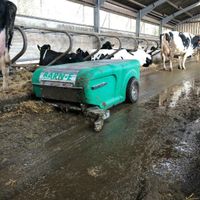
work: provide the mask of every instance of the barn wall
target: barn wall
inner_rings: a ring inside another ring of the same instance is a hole
[[[54,1],[46,0],[34,0],[30,1],[24,0],[11,0],[18,6],[17,15],[15,22],[15,25],[23,26],[27,27],[45,27],[54,28],[57,30],[75,31],[79,31],[94,32],[93,23],[93,16],[87,12],[91,7],[80,5],[80,7],[76,7],[75,11],[64,10],[64,5],[61,12],[58,2],[52,7]],[[26,34],[28,39],[28,47],[26,53],[21,57],[19,61],[38,60],[39,58],[39,51],[36,45],[51,44],[52,49],[60,52],[64,52],[68,48],[69,42],[67,38],[64,34],[56,33],[50,33],[46,34],[42,33],[42,30],[38,31],[33,29],[31,30],[26,30]],[[90,50],[96,48],[97,44],[93,37],[83,36],[73,36],[73,52],[79,47],[85,50]],[[14,57],[21,48],[22,46],[22,39],[19,33],[15,32],[12,43],[11,52],[11,57]],[[104,28],[101,32],[110,32],[110,34],[117,34],[117,33],[129,36],[135,36],[133,32],[111,30]],[[123,47],[125,48],[134,49],[134,41],[127,39],[123,39]],[[116,44],[115,47],[118,47],[118,42],[109,38],[102,38],[102,43],[109,39],[112,43]],[[69,17],[72,15],[78,15],[81,20],[77,21],[75,16],[74,21]],[[58,0],[64,4],[68,1],[62,0]],[[71,12],[71,15],[65,14]],[[148,37],[154,37],[149,35],[148,35]],[[146,35],[140,35],[146,37]]]
[[[195,19],[194,19],[185,23],[178,25],[176,28],[177,31],[188,32],[189,32],[196,35],[200,35],[200,17]]]
[[[15,21],[15,25],[23,26],[27,27],[46,27],[53,28],[57,30],[66,30],[93,32],[94,30],[90,24],[93,24],[93,16],[88,19],[88,9],[91,15],[90,7],[78,4],[74,4],[76,11],[70,10],[65,9],[67,1],[63,0],[59,0],[64,6],[60,6],[57,1],[41,0],[34,0],[30,1],[24,0],[11,0],[18,7],[16,20]],[[39,52],[36,45],[51,44],[53,50],[62,52],[66,50],[69,45],[69,41],[67,37],[63,34],[57,33],[50,33],[46,34],[40,32],[43,30],[37,31],[33,29],[31,30],[27,30],[26,33],[28,40],[28,47],[26,52],[23,57],[21,57],[20,61],[29,60],[34,60],[39,58]],[[73,36],[73,47],[72,51],[74,51],[79,47],[86,50],[96,48],[95,40],[91,37],[89,38],[85,36]],[[14,57],[21,48],[22,46],[22,39],[19,33],[15,32],[12,44],[11,53],[11,57]],[[72,19],[71,15],[75,15],[74,19]],[[70,19],[73,24],[69,23]],[[79,21],[75,21],[78,17]],[[82,24],[88,24],[86,25],[80,25]],[[72,13],[69,15],[70,11]]]
[[[62,33],[45,33],[41,30],[29,29],[25,31],[28,41],[28,45],[26,53],[22,56],[20,60],[37,60],[39,57],[39,51],[36,45],[51,44],[52,49],[57,51],[62,52],[68,49],[69,43],[68,37],[67,37]],[[90,27],[78,26],[67,24],[42,20],[32,19],[24,17],[17,17],[15,23],[16,25],[28,27],[33,27],[37,26],[42,27],[48,28],[47,27],[56,29],[57,30],[68,30],[83,31],[92,32],[94,28]],[[73,47],[72,51],[74,51],[79,47],[86,50],[95,48],[94,38],[89,38],[85,36],[73,36]],[[22,46],[22,39],[20,34],[16,31],[15,30],[12,43],[11,52],[11,57],[14,57],[19,51]]]

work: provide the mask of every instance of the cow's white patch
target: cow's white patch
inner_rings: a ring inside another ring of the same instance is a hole
[[[146,62],[147,58],[150,60],[152,59],[150,54],[146,53],[143,49],[138,49],[138,50],[133,52],[129,52],[125,49],[122,49],[115,54],[113,56],[111,59],[112,60],[133,60],[135,59],[139,61],[141,66],[142,66],[147,63]],[[100,49],[92,58],[92,60],[98,60],[102,57],[100,56],[110,55],[117,50],[113,49],[110,50],[106,49]],[[93,51],[95,51],[94,49]]]
[[[5,29],[3,29],[0,33],[0,56],[4,55],[5,51],[6,38],[5,33]]]

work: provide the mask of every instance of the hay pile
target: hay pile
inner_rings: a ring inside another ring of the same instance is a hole
[[[50,113],[54,111],[54,107],[51,105],[47,103],[44,103],[40,101],[36,101],[30,100],[29,101],[25,101],[18,104],[12,106],[8,112],[5,112],[1,113],[0,117],[0,121],[1,120],[13,117],[20,116],[18,115],[23,116],[29,113],[30,114],[34,114],[32,113],[39,114],[45,114]]]
[[[28,96],[32,94],[32,85],[31,83],[32,73],[26,70],[23,70],[19,71],[9,77],[9,87],[6,91],[2,91],[1,89],[0,96],[0,100],[5,100],[9,99],[13,97]],[[0,81],[0,88],[2,85],[2,78]]]
[[[19,109],[16,111],[20,114],[21,113],[49,113],[53,111],[54,110],[53,106],[49,105],[48,103],[44,103],[40,101],[34,101],[31,100],[27,101],[20,103]]]
[[[142,74],[146,74],[146,72],[152,72],[159,71],[161,68],[160,64],[153,64],[155,63],[152,64],[148,67],[141,67],[141,70],[140,70]]]

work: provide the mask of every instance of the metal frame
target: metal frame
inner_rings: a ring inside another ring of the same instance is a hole
[[[164,25],[173,19],[177,16],[183,14],[181,13],[185,13],[190,10],[198,6],[200,6],[200,1],[187,7],[172,14],[166,17],[161,20],[161,24]]]
[[[54,29],[55,28],[51,28],[35,27],[23,27],[26,29],[33,29],[40,30],[53,32],[64,33],[69,39],[69,46],[67,50],[62,54],[56,58],[51,62],[47,65],[52,65],[54,63],[59,59],[66,55],[67,55],[68,52],[71,51],[72,47],[72,39],[70,35],[67,31]],[[46,32],[48,33],[50,32]]]
[[[117,39],[119,43],[119,47],[111,54],[105,57],[105,59],[109,59],[110,58],[115,54],[121,50],[122,44],[120,39],[119,36],[117,36],[106,34],[100,33],[102,34],[98,34],[99,37],[102,37],[103,36]]]
[[[139,37],[135,37],[120,35],[114,35],[103,33],[98,33],[100,34],[95,33],[80,31],[69,31],[59,30],[51,28],[33,27],[23,27],[25,30],[30,29],[42,30],[45,31],[44,34],[55,33],[64,33],[69,39],[69,46],[67,50],[62,54],[56,58],[50,63],[47,65],[51,65],[53,64],[59,59],[64,56],[69,52],[71,51],[73,45],[73,41],[72,37],[78,35],[86,35],[91,36],[97,39],[97,48],[94,52],[90,54],[85,58],[84,57],[84,61],[91,57],[99,51],[101,47],[101,44],[100,37],[108,37],[113,38],[117,40],[119,44],[118,48],[111,54],[105,57],[108,59],[118,52],[119,52],[122,47],[122,43],[120,39],[121,38],[127,38],[133,40],[134,40],[135,46],[133,50],[133,51],[137,50],[139,42],[141,41],[145,41],[147,45],[147,47],[143,50],[147,50],[149,46],[149,41],[153,41],[157,43],[157,47],[158,45],[158,44],[156,40],[150,38],[148,39]],[[19,54],[13,58],[12,63],[13,63],[22,56],[25,52],[27,48],[27,40],[25,32],[19,27],[15,27],[15,29],[19,30],[22,35],[23,39],[23,47]]]
[[[182,8],[178,6],[169,0],[167,2],[167,3],[178,10],[182,10]],[[194,16],[189,12],[186,12],[186,14],[190,17]]]
[[[94,31],[98,33],[100,32],[100,9],[102,5],[103,5],[106,0],[95,0],[96,2],[95,1],[94,14]]]
[[[129,50],[136,51],[138,47],[138,42],[136,38],[129,36],[125,36],[121,35],[117,37],[122,38],[127,38],[133,40],[135,45],[135,48]]]
[[[189,22],[194,22],[189,20],[191,20],[200,18],[200,14],[196,14],[198,15],[195,15],[192,17],[185,20],[184,20],[178,24],[176,25],[184,24],[182,23]]]
[[[11,59],[11,64],[14,64],[21,56],[22,58],[22,55],[26,52],[27,48],[27,38],[25,33],[19,26],[15,26],[14,29],[19,31],[22,37],[23,42],[23,46],[21,50],[15,57]]]
[[[149,43],[147,39],[139,37],[135,37],[135,39],[136,39],[138,44],[136,45],[138,45],[137,48],[137,50],[140,42],[141,44],[141,40],[142,41],[146,42],[146,48],[143,50],[146,51],[148,49],[149,45]]]
[[[162,4],[168,0],[159,0],[155,2],[140,10],[139,11],[137,15],[136,24],[136,36],[139,37],[140,35],[140,29],[141,19],[146,15],[149,13],[158,6]]]
[[[99,51],[101,47],[101,42],[98,35],[94,33],[87,32],[75,31],[71,31],[67,32],[71,35],[72,38],[72,35],[75,36],[74,34],[81,35],[86,35],[95,37],[97,40],[97,48],[95,52],[94,50],[94,52],[90,54],[82,60],[86,61],[89,57],[90,58],[91,57]]]

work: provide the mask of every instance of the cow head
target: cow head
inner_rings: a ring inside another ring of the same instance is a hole
[[[200,36],[194,36],[192,39],[191,44],[192,42],[193,48],[193,49],[198,48],[200,48]]]
[[[38,44],[37,47],[40,52],[40,66],[43,62],[41,61],[43,61],[46,54],[48,50],[51,50],[51,46],[49,44],[45,44],[45,46],[44,44],[41,48]]]
[[[152,63],[152,59],[147,57],[146,58],[146,63],[143,64],[143,67],[149,67]]]
[[[88,57],[89,55],[88,51],[85,51],[85,52],[80,48],[79,47],[76,51],[77,56],[76,56],[78,60],[79,61],[83,61],[85,57],[86,59],[87,55]]]
[[[106,42],[102,45],[101,49],[113,49],[111,48],[115,45],[110,43],[112,42],[108,41]]]
[[[43,45],[41,48],[38,44],[37,46],[40,52],[43,51],[50,50],[51,48],[52,47],[48,44]]]
[[[152,56],[148,53],[147,53],[142,49],[138,49],[138,50],[132,53],[132,54],[134,57],[134,59],[137,59],[140,63],[141,66],[146,67],[150,67],[148,66],[152,64]]]

